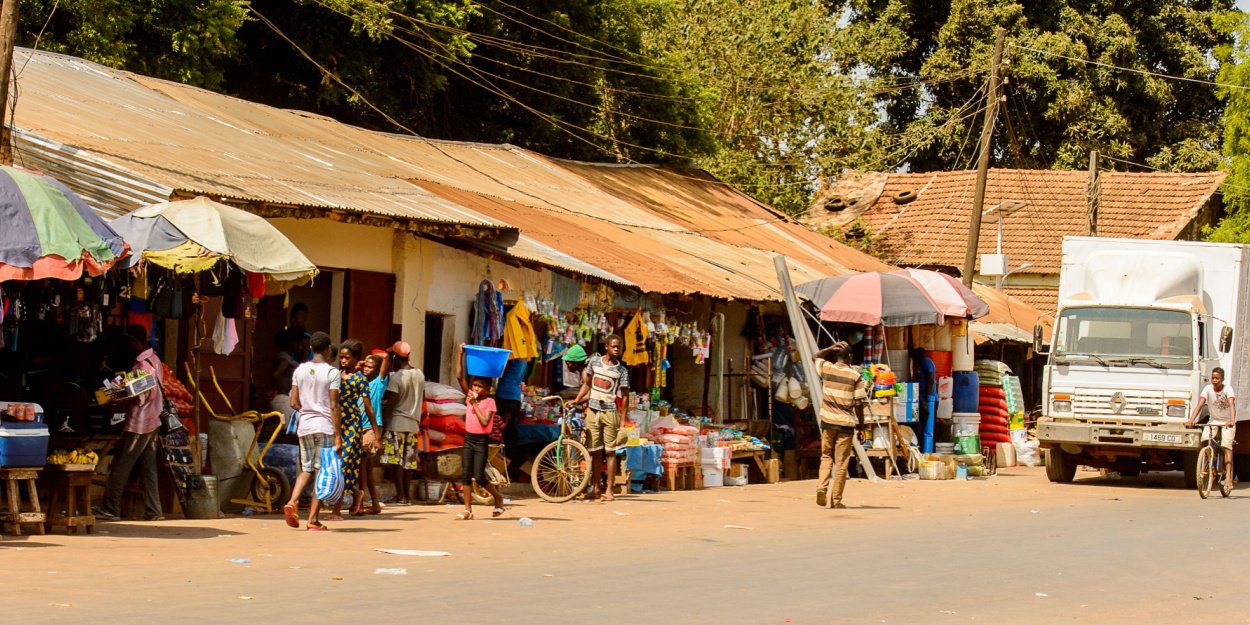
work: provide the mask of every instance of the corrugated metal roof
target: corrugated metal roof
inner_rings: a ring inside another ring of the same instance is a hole
[[[510,227],[439,198],[405,181],[409,177],[439,177],[456,165],[430,141],[367,131],[325,118],[270,107],[179,84],[148,78],[62,55],[18,49],[16,63],[23,67],[15,124],[24,134],[47,143],[71,146],[76,152],[61,151],[60,159],[73,158],[75,163],[104,162],[147,184],[189,194],[379,216],[404,221],[448,224],[499,231]],[[118,210],[109,204],[123,197],[103,199],[104,211]],[[33,151],[22,156],[36,159]]]

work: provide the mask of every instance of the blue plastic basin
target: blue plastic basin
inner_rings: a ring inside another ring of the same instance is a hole
[[[511,352],[510,350],[483,346],[466,345],[465,350],[465,365],[467,373],[471,376],[498,378],[502,376]]]

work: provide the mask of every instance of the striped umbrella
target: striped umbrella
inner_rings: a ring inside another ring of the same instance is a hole
[[[896,273],[868,272],[817,280],[797,285],[795,291],[804,296],[820,309],[820,319],[827,321],[853,323],[867,325],[903,326],[944,323],[944,314],[922,286],[910,278]]]
[[[946,274],[937,271],[914,269],[905,269],[892,273],[909,277],[923,287],[928,295],[937,303],[944,315],[959,318],[967,317],[973,319],[983,317],[989,313],[989,307],[986,302],[958,280]]]
[[[101,275],[128,252],[128,246],[118,234],[89,208],[81,199],[62,184],[49,176],[14,167],[0,165],[0,282],[11,280],[38,280],[48,278],[76,280],[85,272],[92,276]]]

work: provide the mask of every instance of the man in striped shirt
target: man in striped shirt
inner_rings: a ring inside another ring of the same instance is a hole
[[[853,442],[862,404],[867,398],[866,386],[859,369],[850,364],[852,355],[849,345],[844,342],[838,342],[816,354],[816,363],[822,386],[822,401],[819,410],[819,418],[821,434],[821,459],[819,469],[819,485],[816,502],[822,507],[845,508],[842,499]]]

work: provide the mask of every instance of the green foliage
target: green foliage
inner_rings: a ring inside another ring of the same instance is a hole
[[[851,0],[837,5],[849,11],[853,45],[843,49],[840,60],[880,78],[916,72],[935,83],[923,93],[888,94],[880,100],[888,112],[887,127],[907,135],[927,131],[982,88],[991,54],[995,27],[1007,27],[1005,100],[995,137],[994,164],[1002,166],[1060,168],[1084,168],[1090,149],[1125,160],[1176,170],[1210,169],[1218,160],[1220,102],[1213,86],[1121,71],[1025,50],[1013,44],[1087,61],[1210,81],[1218,69],[1209,61],[1214,50],[1230,41],[1228,34],[1215,26],[1218,15],[1231,9],[1231,0],[1161,0],[1148,2],[1112,0],[1046,0],[1035,2],[1012,2],[1008,0],[951,0],[947,4],[902,0]],[[918,171],[968,167],[971,157],[961,146],[965,136],[979,131],[980,119],[972,118],[923,149],[909,163]],[[978,71],[961,77],[968,67]]]
[[[1223,144],[1226,166],[1230,172],[1222,188],[1227,215],[1209,236],[1212,241],[1250,243],[1250,23],[1244,13],[1236,12],[1223,15],[1218,25],[1232,36],[1231,40],[1217,49],[1216,54],[1221,66],[1219,82],[1246,87],[1241,89],[1223,88],[1220,93],[1226,103],[1223,115]]]
[[[247,0],[58,0],[24,0],[20,8],[19,45],[32,46],[38,37],[40,48],[82,57],[110,66],[128,69],[144,74],[210,88],[221,88],[224,76],[223,66],[239,49],[236,35],[246,16]]]

